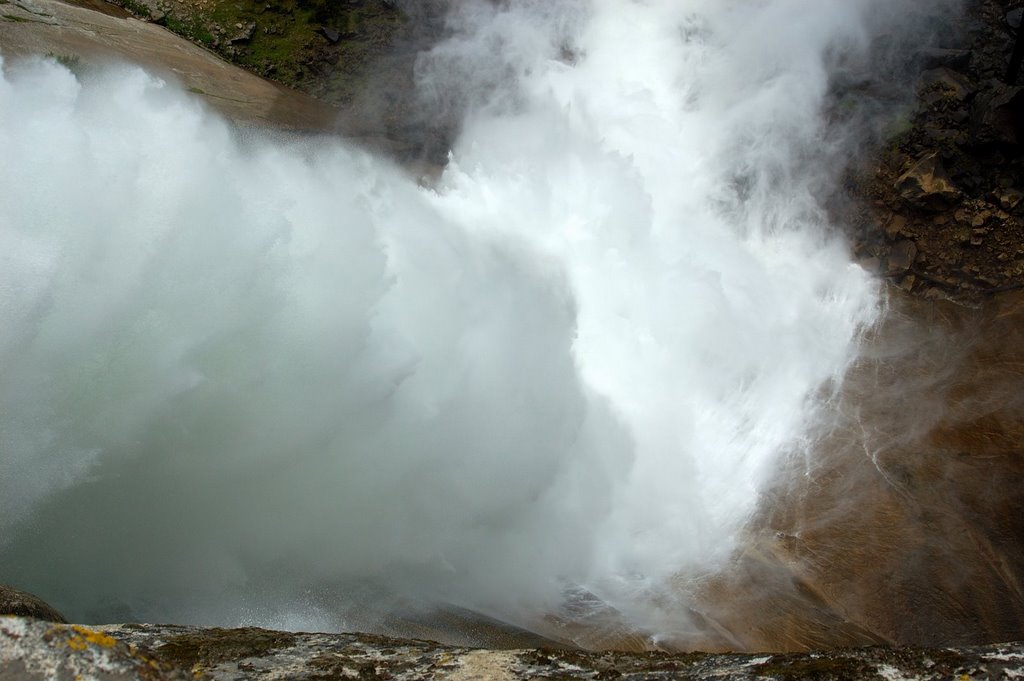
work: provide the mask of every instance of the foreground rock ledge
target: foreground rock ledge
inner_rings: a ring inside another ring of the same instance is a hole
[[[465,680],[474,679],[806,679],[1024,679],[1024,643],[952,649],[930,649],[873,647],[802,654],[726,654],[602,653],[544,650],[480,650],[360,634],[314,634],[281,632],[250,628],[224,629],[142,624],[111,625],[100,627],[58,624],[17,617],[0,617],[0,679],[63,679],[115,681],[125,679],[419,679],[428,678]]]

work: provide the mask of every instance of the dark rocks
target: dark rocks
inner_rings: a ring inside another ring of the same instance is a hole
[[[959,102],[966,100],[975,91],[968,77],[963,74],[946,67],[938,67],[923,73],[921,79],[922,87],[927,90],[931,90],[934,96],[951,98]],[[928,102],[928,96],[924,100]]]
[[[1024,8],[1017,8],[1009,11],[1005,16],[1005,20],[1008,26],[1014,29],[1019,29],[1022,24],[1022,19],[1024,19]]]
[[[976,98],[972,108],[971,119],[978,142],[993,142],[1005,145],[1018,145],[1021,137],[1020,133],[1024,128],[1024,88],[1006,85],[996,81],[990,81],[987,86]]]
[[[896,180],[895,187],[903,199],[916,207],[936,211],[945,209],[955,204],[960,197],[960,191],[956,188],[946,172],[940,154],[936,152],[931,152],[922,157],[907,171]]]
[[[33,595],[5,585],[0,585],[0,616],[8,615],[31,618],[52,622],[63,623],[67,621],[61,614],[41,599]]]
[[[886,226],[885,231],[887,238],[891,240],[895,239],[902,235],[905,235],[908,227],[908,219],[904,216],[898,215],[894,215]]]
[[[994,197],[1005,210],[1012,210],[1018,206],[1024,198],[1024,192],[1013,188],[1004,188],[994,192]]]
[[[963,69],[969,66],[971,58],[971,51],[963,49],[956,49],[933,47],[925,47],[919,53],[924,69],[934,69],[942,67],[953,69]]]
[[[247,43],[252,40],[256,29],[256,24],[253,20],[248,22],[237,22],[234,26],[237,32],[234,36],[229,39],[227,43],[234,45],[234,44]]]
[[[1024,287],[1024,88],[1008,83],[1008,67],[1024,45],[1018,38],[1024,8],[1015,0],[979,0],[966,4],[964,16],[950,20],[953,31],[935,33],[942,42],[918,48],[914,63],[921,71],[917,83],[917,107],[911,116],[887,139],[872,177],[854,190],[871,205],[851,214],[858,259],[876,258],[881,274],[901,287],[919,295],[944,297],[973,305],[994,292]]]

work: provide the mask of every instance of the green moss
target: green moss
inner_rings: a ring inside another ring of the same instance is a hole
[[[16,15],[4,14],[3,17],[7,21],[19,23],[24,23],[31,22],[31,20]]]
[[[231,629],[218,629],[214,628],[197,633],[184,634],[172,638],[152,652],[154,659],[173,668],[192,669],[197,666],[204,667],[240,660],[250,657],[261,657],[273,650],[290,646],[295,643],[296,637],[292,634],[253,628]]]
[[[379,0],[370,0],[353,8],[351,4],[322,0],[212,0],[203,9],[171,10],[161,21],[171,32],[215,50],[227,59],[285,84],[338,103],[348,103],[366,84],[370,63],[384,52],[397,32],[408,20],[404,14]],[[137,0],[115,0],[137,15],[148,16],[148,10]],[[237,26],[252,24],[256,27],[250,39],[232,41],[237,35]],[[341,38],[333,44],[320,34],[321,26],[337,31]]]
[[[204,22],[197,15],[191,15],[183,19],[169,13],[164,20],[165,25],[169,30],[190,40],[209,46],[214,42],[213,36],[209,31]]]
[[[138,16],[147,17],[151,16],[150,10],[147,6],[136,0],[120,0],[123,7],[132,13]]]

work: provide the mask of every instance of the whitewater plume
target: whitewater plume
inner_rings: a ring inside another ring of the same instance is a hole
[[[866,58],[880,7],[897,15],[897,4],[872,0],[728,2],[459,3],[451,18],[451,37],[420,59],[425,106],[464,119],[448,165],[436,186],[427,189],[387,162],[332,140],[276,141],[236,132],[172,85],[129,66],[79,78],[48,59],[4,64],[0,84],[0,464],[0,574],[81,619],[144,619],[302,627],[371,627],[362,592],[436,606],[456,606],[527,626],[581,593],[615,610],[640,631],[686,626],[678,575],[710,570],[727,557],[773,466],[785,452],[806,451],[822,400],[855,356],[857,332],[877,315],[877,286],[855,265],[823,209],[846,133],[827,128],[823,114],[833,70]]]

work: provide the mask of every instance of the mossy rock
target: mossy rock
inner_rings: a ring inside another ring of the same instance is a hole
[[[296,636],[290,633],[253,628],[225,629],[213,628],[201,632],[182,634],[171,638],[151,652],[154,658],[172,668],[192,669],[196,667],[209,667],[228,662],[232,662],[254,657],[261,657],[274,650],[291,646],[296,642]]]

